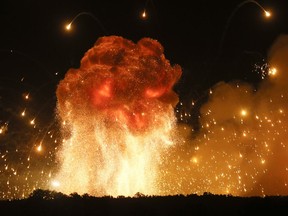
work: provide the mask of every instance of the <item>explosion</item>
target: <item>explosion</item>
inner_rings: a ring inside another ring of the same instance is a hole
[[[176,120],[174,114],[174,108],[178,101],[178,96],[173,90],[173,86],[180,78],[182,71],[179,65],[171,66],[169,61],[165,58],[161,44],[151,38],[143,38],[136,44],[131,41],[118,36],[106,36],[98,39],[93,47],[87,51],[81,61],[80,69],[70,69],[57,87],[57,112],[63,126],[64,141],[58,153],[60,167],[55,179],[59,180],[59,191],[66,193],[76,192],[80,194],[87,193],[98,196],[105,195],[133,195],[138,192],[149,194],[159,193],[158,179],[159,167],[165,155],[173,145],[173,130]]]
[[[91,49],[87,51],[82,60],[79,69],[70,69],[63,80],[57,86],[57,122],[61,123],[61,137],[58,136],[58,130],[46,130],[47,139],[33,141],[32,148],[27,150],[17,147],[13,151],[13,145],[5,145],[11,149],[1,150],[1,199],[25,197],[36,188],[47,188],[68,194],[75,193],[99,196],[131,196],[139,192],[148,195],[201,194],[205,193],[220,194],[230,194],[236,196],[288,195],[287,106],[288,89],[287,83],[288,36],[282,35],[275,41],[268,54],[268,60],[262,68],[262,78],[257,85],[237,80],[226,82],[221,81],[208,90],[209,94],[207,100],[199,106],[199,114],[196,125],[186,124],[185,118],[191,118],[191,113],[183,103],[178,101],[178,96],[172,89],[180,78],[182,71],[179,65],[172,66],[163,54],[163,47],[155,40],[148,38],[141,39],[137,44],[118,36],[100,37]],[[7,139],[12,136],[9,124],[4,122],[0,128],[0,136]],[[27,124],[35,128],[37,122],[33,117]],[[29,115],[28,109],[20,112],[21,118]],[[26,93],[22,96],[26,100],[31,96]],[[192,106],[197,102],[193,99]]]

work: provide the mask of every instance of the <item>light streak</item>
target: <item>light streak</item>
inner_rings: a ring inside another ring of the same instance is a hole
[[[72,26],[72,25],[76,20],[79,17],[83,15],[86,15],[92,17],[97,23],[100,27],[102,31],[102,34],[103,32],[106,36],[107,32],[106,29],[104,27],[97,17],[95,17],[92,13],[88,12],[81,12],[79,13],[74,17],[70,23],[65,26],[66,30],[69,31],[71,30]]]
[[[228,30],[228,28],[232,20],[232,19],[238,10],[243,6],[249,3],[252,3],[256,5],[263,11],[266,18],[269,18],[271,15],[271,13],[263,8],[259,3],[253,0],[247,0],[238,4],[234,10],[233,10],[228,19],[225,26],[220,42],[219,46],[218,51],[217,59],[221,56],[224,43],[226,36],[226,34]]]

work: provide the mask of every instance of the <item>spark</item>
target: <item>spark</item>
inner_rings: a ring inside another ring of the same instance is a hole
[[[35,118],[31,120],[30,123],[32,125],[36,124],[35,123]]]
[[[93,18],[93,20],[95,20],[100,27],[102,31],[102,33],[107,34],[107,32],[103,26],[102,24],[97,17],[93,16],[95,15],[89,12],[81,12],[77,14],[72,20],[72,21],[65,26],[66,30],[69,31],[72,29],[72,25],[76,20],[79,17],[83,15],[86,15]]]
[[[270,12],[265,10],[257,1],[251,0],[247,0],[238,4],[234,10],[231,13],[226,23],[225,28],[222,35],[221,40],[219,45],[217,58],[219,58],[221,55],[224,43],[226,36],[226,34],[228,30],[228,28],[232,20],[232,19],[236,13],[240,8],[248,3],[252,3],[256,5],[263,11],[266,18],[268,18],[272,15],[271,14]]]
[[[36,148],[38,152],[41,152],[42,150],[42,143],[41,143],[36,147],[38,148]]]
[[[26,113],[26,109],[24,109],[21,114],[22,117],[24,117]]]
[[[266,17],[270,17],[271,15],[272,14],[268,11],[265,11],[265,15]]]
[[[65,28],[67,28],[65,29],[69,31],[71,28],[72,22],[68,24],[67,24]]]
[[[4,123],[1,127],[0,125],[0,134],[5,134],[8,130],[8,123]]]
[[[142,14],[142,18],[145,19],[147,17],[146,12],[146,10],[143,10]]]
[[[25,94],[25,99],[28,100],[29,98],[29,93]]]
[[[150,0],[146,0],[145,3],[145,4],[142,14],[141,12],[141,17],[142,19],[146,19],[147,18],[147,14],[146,9],[148,4]]]
[[[277,72],[277,69],[274,67],[273,67],[269,69],[268,74],[268,75],[272,76],[276,76]]]
[[[147,17],[147,8],[150,1],[151,1],[151,5],[155,6],[154,5],[152,0],[146,0],[144,8],[141,14],[141,18],[143,19],[147,19],[148,15]]]
[[[247,116],[247,110],[243,109],[241,110],[241,114],[243,117]]]

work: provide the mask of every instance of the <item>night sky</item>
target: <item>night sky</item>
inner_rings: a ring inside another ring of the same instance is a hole
[[[184,1],[177,2],[153,1],[107,1],[99,2],[90,1],[56,2],[52,1],[42,2],[33,1],[14,3],[10,3],[1,9],[1,20],[2,24],[1,45],[2,64],[7,72],[8,61],[14,61],[8,51],[20,52],[12,57],[21,58],[18,63],[26,58],[35,69],[42,69],[41,73],[32,73],[31,80],[39,82],[38,77],[43,77],[47,74],[46,80],[57,72],[61,78],[70,67],[77,67],[83,55],[95,42],[97,38],[106,35],[119,35],[131,40],[136,41],[143,37],[150,37],[159,41],[164,47],[166,57],[173,63],[180,64],[184,69],[184,81],[188,80],[190,89],[204,88],[221,80],[230,80],[235,78],[244,79],[257,78],[247,68],[256,61],[266,56],[268,50],[278,35],[287,33],[286,16],[285,9],[288,5],[283,1],[258,1],[262,6],[273,13],[270,19],[263,18],[263,11],[255,4],[250,2],[239,8],[228,24],[228,18],[242,1],[203,1],[191,4]],[[80,16],[76,21],[72,32],[68,32],[62,27],[78,14],[85,11],[93,14],[99,22],[87,15]],[[145,21],[139,16],[146,5],[148,17]],[[22,69],[27,65],[21,65]],[[223,39],[221,49],[220,44]],[[218,58],[218,53],[222,54]]]
[[[174,108],[178,122],[187,123],[191,128],[199,129],[199,118],[200,108],[207,98],[212,87],[221,80],[227,82],[238,80],[257,86],[268,73],[267,55],[275,40],[280,36],[288,33],[287,21],[288,2],[282,0],[264,1],[247,1],[225,0],[183,1],[148,0],[90,1],[31,1],[7,2],[0,10],[1,33],[0,38],[0,66],[1,70],[0,83],[0,124],[1,128],[0,147],[1,152],[0,167],[0,183],[7,186],[0,186],[0,198],[11,198],[25,196],[34,188],[41,187],[44,180],[52,175],[57,165],[55,161],[55,153],[59,147],[60,134],[59,125],[55,115],[57,101],[56,94],[57,84],[64,78],[67,71],[71,68],[79,68],[81,59],[100,37],[114,35],[123,37],[136,43],[142,38],[147,37],[157,40],[164,47],[164,54],[171,64],[179,64],[182,68],[182,75],[179,81],[174,85],[174,91],[179,95],[179,104]],[[91,13],[81,15],[73,22],[71,31],[67,31],[65,27],[76,15],[83,12]],[[43,146],[47,152],[34,153],[42,141],[50,144]],[[266,18],[259,4],[272,14],[270,18]],[[37,180],[22,184],[26,177]],[[146,20],[141,17],[144,8],[147,14]],[[182,111],[189,113],[187,118],[183,118]],[[202,191],[198,189],[191,192]]]

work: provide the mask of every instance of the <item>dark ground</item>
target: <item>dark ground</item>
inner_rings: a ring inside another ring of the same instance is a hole
[[[81,196],[75,193],[68,196],[56,192],[36,190],[26,199],[16,200],[6,200],[0,201],[0,211],[6,215],[19,215],[23,216],[28,215],[54,215],[106,215],[123,215],[127,216],[134,215],[140,216],[148,215],[150,216],[155,215],[160,216],[179,215],[236,215],[287,215],[288,209],[288,196],[245,197],[239,197],[223,195],[215,195],[207,193],[200,195],[189,195],[185,196],[181,195],[169,196],[146,196],[139,194],[135,197],[121,197],[113,198],[108,196],[99,198],[85,194]]]

